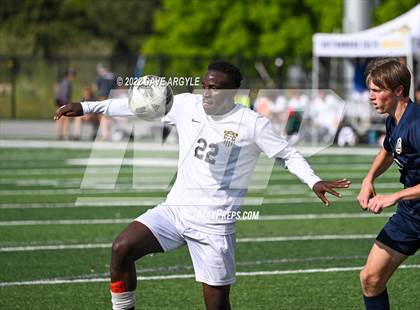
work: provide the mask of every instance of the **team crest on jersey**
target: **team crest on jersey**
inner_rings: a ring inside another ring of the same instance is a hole
[[[230,147],[234,145],[236,141],[236,139],[238,135],[239,134],[233,131],[228,130],[224,130],[224,144],[228,147]]]
[[[402,152],[402,139],[400,136],[397,141],[395,151],[397,154],[401,154]]]

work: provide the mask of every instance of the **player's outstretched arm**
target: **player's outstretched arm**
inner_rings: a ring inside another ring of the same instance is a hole
[[[108,116],[112,116],[125,117],[136,116],[129,107],[127,98],[115,98],[99,101],[94,101],[76,102],[68,104],[59,108],[56,112],[54,118],[56,120],[60,119],[62,116],[66,116],[71,117],[80,116],[84,114],[102,114]]]
[[[307,184],[315,193],[319,198],[326,206],[330,206],[330,202],[325,195],[327,192],[337,197],[341,197],[341,195],[333,189],[338,188],[348,188],[352,182],[346,179],[341,179],[333,181],[322,181],[315,173],[303,156],[294,149],[288,146],[282,150],[282,151],[276,159],[276,163],[282,166],[287,168],[290,172],[298,177],[302,182]]]
[[[83,109],[81,103],[77,102],[73,102],[60,107],[55,113],[54,118],[54,120],[59,120],[62,116],[73,117],[81,116],[84,114]]]
[[[333,189],[338,188],[348,188],[352,182],[346,179],[339,179],[341,180],[329,181],[319,181],[315,183],[312,189],[314,192],[325,205],[325,206],[329,206],[330,202],[325,195],[327,192],[337,197],[341,198],[343,196],[342,195]]]

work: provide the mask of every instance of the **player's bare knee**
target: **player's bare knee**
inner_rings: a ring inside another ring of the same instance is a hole
[[[130,246],[128,242],[125,238],[118,236],[114,241],[112,245],[112,255],[121,258],[125,258],[129,256],[130,250]]]
[[[382,280],[379,274],[372,272],[369,269],[365,268],[360,272],[359,276],[363,292],[366,296],[375,295],[380,293],[384,290],[386,282],[385,284],[383,280]]]

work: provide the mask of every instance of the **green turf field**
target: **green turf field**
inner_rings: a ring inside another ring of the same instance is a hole
[[[116,187],[108,189],[82,188],[86,166],[81,164],[92,154],[89,149],[33,148],[1,148],[0,156],[0,309],[111,309],[110,296],[108,291],[110,248],[113,238],[134,218],[163,199],[174,172],[174,168],[152,167],[139,170],[147,177],[137,180],[130,165],[123,166],[117,174]],[[355,201],[361,181],[373,158],[371,155],[317,155],[308,159],[320,176],[326,179],[346,177],[353,181],[352,188],[344,192],[342,201],[335,200],[331,207],[326,208],[314,197],[309,189],[283,169],[273,169],[267,190],[251,190],[244,210],[259,212],[260,220],[238,221],[237,226],[237,283],[231,288],[232,309],[363,309],[357,273],[363,265],[375,236],[395,208],[388,209],[385,215],[373,215],[362,212]],[[194,280],[191,262],[186,247],[170,253],[153,255],[138,261],[137,268],[140,279],[137,291],[137,309],[203,309],[201,286]],[[416,255],[406,260],[403,268],[397,271],[388,288],[392,309],[420,309],[420,256]],[[382,193],[391,192],[400,188],[397,171],[393,169],[378,180],[377,191]],[[90,176],[99,181],[113,178],[117,169],[104,169],[99,165],[90,168]],[[177,154],[171,151],[164,154],[151,150],[140,155],[148,157],[173,159]],[[263,206],[257,204],[259,197],[265,197]],[[132,157],[132,152],[126,152],[126,159]],[[137,188],[133,189],[133,179]]]

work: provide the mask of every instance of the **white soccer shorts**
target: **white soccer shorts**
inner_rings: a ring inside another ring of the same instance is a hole
[[[185,244],[187,244],[193,264],[196,281],[208,284],[214,286],[221,286],[233,284],[235,281],[235,234],[223,235],[209,234],[185,226],[181,217],[168,206],[159,205],[154,208],[149,210],[135,219],[148,227],[159,242],[165,252],[173,250]]]

